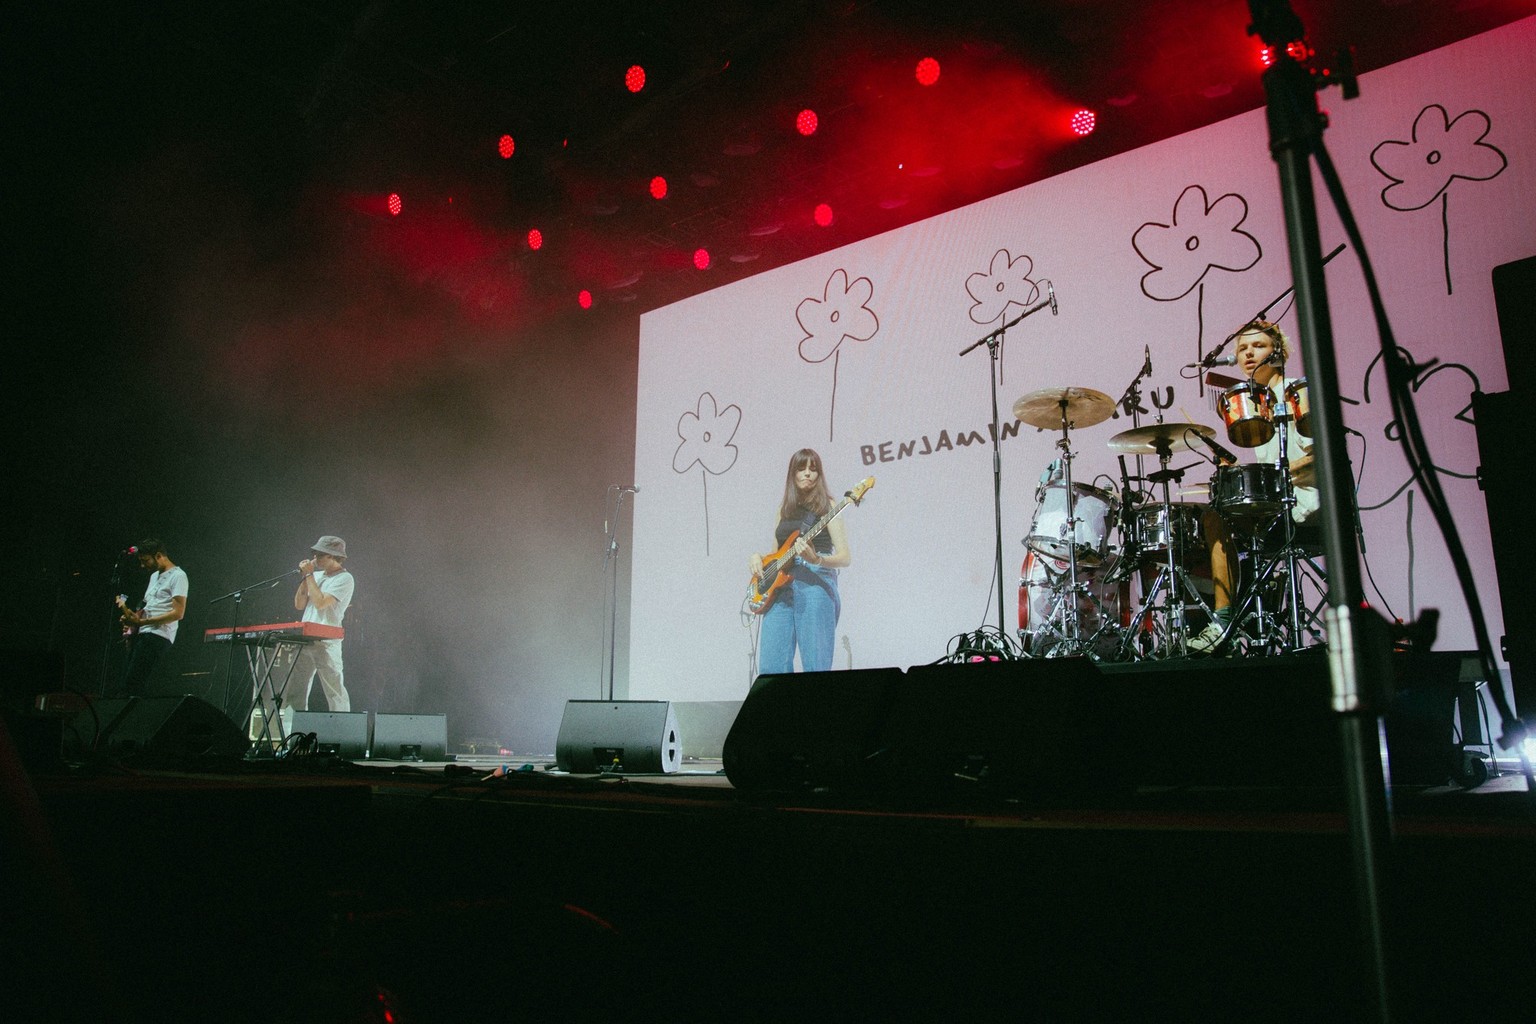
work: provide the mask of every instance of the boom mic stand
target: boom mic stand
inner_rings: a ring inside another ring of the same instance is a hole
[[[1346,452],[1338,378],[1310,163],[1320,144],[1325,121],[1316,100],[1317,80],[1288,52],[1288,44],[1305,38],[1304,27],[1286,0],[1248,0],[1253,22],[1249,27],[1275,53],[1275,62],[1262,76],[1266,92],[1270,150],[1278,168],[1300,338],[1309,375],[1320,498],[1319,513],[1329,573],[1327,625],[1333,709],[1337,714],[1344,756],[1345,790],[1363,944],[1380,1021],[1391,1019],[1381,886],[1390,823],[1379,746],[1381,708],[1390,683],[1388,626],[1366,604],[1351,510],[1353,483]],[[1345,80],[1345,99],[1355,95],[1355,82]]]
[[[997,365],[1006,330],[1047,306],[1051,308],[1053,315],[1059,315],[1053,284],[1047,280],[1049,296],[1028,308],[1018,316],[964,348],[958,354],[961,358],[981,345],[987,345],[990,357],[991,430],[993,453],[994,513],[995,527],[995,577],[999,635],[1006,635],[1004,612],[1001,507],[1001,461],[1000,452],[1001,430],[997,399],[998,381]]]

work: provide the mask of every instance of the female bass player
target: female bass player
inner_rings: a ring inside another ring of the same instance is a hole
[[[803,672],[830,670],[835,648],[835,633],[840,611],[837,570],[850,565],[850,551],[843,519],[834,518],[809,542],[803,535],[831,510],[833,503],[824,479],[821,456],[812,449],[800,449],[790,457],[775,535],[777,550],[794,554],[781,573],[789,578],[777,587],[763,616],[759,648],[759,674],[780,674],[794,672],[794,654],[798,647]],[[766,556],[754,554],[750,564],[754,578],[762,574]],[[792,532],[803,534],[784,550]],[[764,591],[776,581],[763,580]]]

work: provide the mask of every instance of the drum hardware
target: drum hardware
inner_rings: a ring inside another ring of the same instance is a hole
[[[1121,432],[1109,440],[1110,448],[1126,454],[1156,454],[1160,468],[1148,476],[1161,490],[1161,501],[1136,510],[1136,530],[1160,538],[1161,550],[1136,550],[1136,560],[1144,567],[1158,566],[1158,574],[1130,619],[1134,622],[1148,621],[1158,627],[1151,643],[1164,657],[1181,656],[1188,651],[1185,612],[1189,604],[1209,610],[1190,579],[1181,559],[1182,533],[1187,527],[1186,506],[1174,506],[1169,484],[1179,483],[1187,469],[1172,469],[1168,466],[1175,451],[1189,451],[1201,435],[1214,435],[1213,428],[1189,422],[1158,423]],[[1130,656],[1138,638],[1136,630],[1127,630],[1120,649],[1123,656]],[[1162,601],[1160,620],[1154,613],[1161,597]],[[1159,555],[1155,560],[1145,559],[1146,554]],[[1175,518],[1174,508],[1181,510]]]
[[[1030,392],[1016,401],[1012,411],[1020,421],[1041,429],[1060,428],[1061,437],[1057,444],[1062,475],[1064,507],[1056,539],[1035,532],[1040,525],[1039,510],[1027,544],[1034,550],[1051,554],[1063,547],[1067,566],[1065,586],[1057,586],[1058,596],[1069,594],[1061,610],[1061,654],[1082,654],[1089,650],[1082,634],[1082,614],[1079,595],[1087,594],[1092,602],[1097,603],[1079,569],[1080,548],[1086,535],[1082,531],[1084,520],[1078,513],[1078,504],[1101,503],[1106,519],[1112,509],[1113,494],[1089,487],[1081,494],[1072,477],[1073,454],[1070,441],[1071,427],[1089,427],[1107,420],[1113,412],[1114,403],[1107,395],[1091,389],[1072,387],[1052,387]],[[1090,549],[1083,560],[1085,565],[1102,559],[1103,544],[1107,542],[1107,520],[1098,553]]]
[[[1019,640],[1026,654],[1033,657],[1052,657],[1085,653],[1097,658],[1112,657],[1119,646],[1121,629],[1129,610],[1129,576],[1122,572],[1122,563],[1114,557],[1084,570],[1081,591],[1073,592],[1068,577],[1069,564],[1065,561],[1045,557],[1030,549],[1022,562],[1019,589]],[[1067,608],[1075,603],[1080,631],[1089,634],[1077,644],[1072,642],[1067,631]]]
[[[1212,501],[1223,518],[1237,526],[1246,542],[1240,553],[1256,569],[1234,603],[1232,618],[1218,646],[1240,639],[1247,652],[1292,652],[1324,641],[1320,608],[1305,608],[1302,598],[1302,567],[1306,568],[1319,588],[1326,590],[1326,573],[1296,541],[1296,524],[1292,515],[1297,483],[1289,457],[1291,428],[1300,429],[1294,407],[1289,407],[1287,413],[1274,418],[1278,452],[1275,462],[1221,467],[1212,483]],[[1281,532],[1280,548],[1265,558],[1263,541],[1278,528]],[[1302,479],[1312,479],[1311,457],[1308,453],[1298,467]],[[1283,609],[1272,607],[1276,588]],[[1285,381],[1282,361],[1279,380]],[[1281,388],[1282,393],[1289,392],[1289,384]],[[1269,386],[1259,385],[1272,396]]]

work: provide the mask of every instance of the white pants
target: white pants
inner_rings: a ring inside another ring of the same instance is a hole
[[[305,644],[297,652],[291,676],[288,677],[283,703],[297,710],[306,710],[309,693],[314,678],[318,675],[330,711],[345,712],[350,710],[350,699],[343,682],[342,640],[336,639]]]

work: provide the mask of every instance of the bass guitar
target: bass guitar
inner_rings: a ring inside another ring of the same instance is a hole
[[[778,590],[789,582],[790,578],[787,568],[795,556],[794,549],[799,539],[813,540],[851,503],[857,505],[874,485],[875,477],[867,477],[849,491],[831,509],[806,531],[794,531],[776,551],[763,557],[763,569],[750,578],[747,594],[747,605],[751,612],[759,615],[765,613],[771,605]]]

